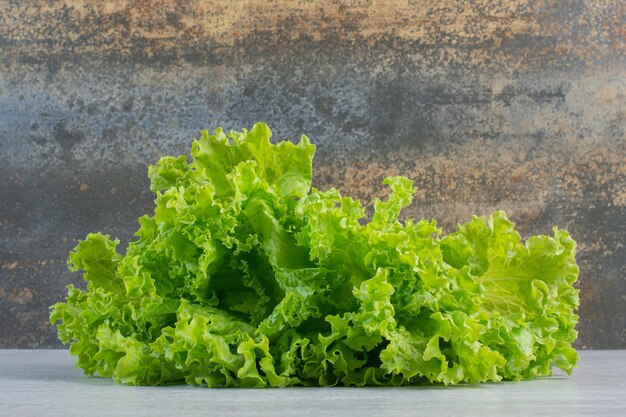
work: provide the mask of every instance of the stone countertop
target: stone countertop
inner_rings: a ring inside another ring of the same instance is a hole
[[[188,417],[199,415],[239,416],[248,415],[277,417],[282,416],[392,416],[397,417],[413,415],[466,416],[506,416],[559,415],[570,416],[609,415],[626,416],[626,350],[608,351],[582,351],[579,366],[570,377],[558,372],[552,377],[526,381],[495,383],[449,387],[440,386],[389,388],[296,388],[274,389],[211,389],[181,385],[162,387],[132,387],[114,383],[110,380],[84,376],[80,370],[73,367],[73,359],[66,350],[0,350],[0,416],[137,416],[178,415]]]

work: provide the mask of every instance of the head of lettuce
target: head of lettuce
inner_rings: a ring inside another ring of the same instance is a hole
[[[68,344],[83,371],[132,385],[157,385],[181,382],[212,387],[260,387],[357,385],[453,384],[528,378],[550,374],[555,366],[570,373],[579,358],[571,344],[576,338],[578,291],[572,287],[579,273],[575,260],[575,244],[566,231],[555,228],[552,236],[535,236],[523,241],[503,212],[473,219],[445,237],[433,221],[397,220],[401,209],[412,202],[412,180],[392,176],[383,182],[392,189],[388,199],[375,202],[375,213],[368,223],[360,203],[333,190],[322,191],[311,188],[314,147],[304,135],[297,145],[287,141],[271,144],[269,127],[260,123],[248,131],[224,133],[221,128],[192,142],[191,158],[166,156],[148,170],[156,205],[153,215],[140,216],[137,238],[122,255],[115,250],[119,241],[99,233],[90,234],[70,253],[69,268],[84,271],[86,291],[70,285],[67,300],[52,307],[51,322],[57,324],[59,339]]]

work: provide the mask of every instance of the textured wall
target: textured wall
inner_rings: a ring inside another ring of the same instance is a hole
[[[81,281],[65,269],[68,251],[90,231],[107,231],[127,242],[136,228],[136,218],[153,207],[145,172],[161,155],[187,152],[192,138],[203,128],[242,128],[263,120],[272,127],[276,138],[296,138],[305,132],[318,146],[314,178],[318,188],[335,186],[367,203],[386,192],[379,182],[387,175],[403,174],[413,178],[420,189],[414,204],[404,216],[436,217],[447,232],[473,214],[505,209],[524,235],[548,233],[554,224],[568,229],[579,242],[581,304],[578,348],[626,348],[626,152],[625,147],[626,81],[626,6],[620,0],[515,1],[286,1],[72,1],[2,1],[0,10],[0,347],[59,347],[53,328],[47,322],[48,306],[64,297],[66,283]]]

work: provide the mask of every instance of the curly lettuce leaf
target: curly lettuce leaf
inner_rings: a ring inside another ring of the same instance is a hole
[[[122,255],[117,250],[119,241],[98,233],[89,235],[70,253],[69,266],[72,271],[84,271],[86,291],[69,285],[67,301],[53,305],[50,318],[84,372],[133,385],[161,385],[181,382],[212,387],[258,387],[362,385],[452,384],[521,379],[550,374],[554,366],[571,373],[579,357],[571,345],[576,338],[578,290],[573,287],[579,273],[575,260],[575,243],[565,230],[554,229],[552,236],[536,236],[523,241],[503,212],[473,218],[445,237],[434,221],[398,220],[402,209],[411,204],[415,190],[410,179],[392,176],[383,182],[392,189],[386,200],[375,200],[373,219],[365,222],[365,211],[358,201],[340,195],[336,189],[321,191],[311,187],[314,147],[304,135],[297,144],[285,141],[273,144],[268,126],[258,123],[249,131],[209,134],[206,130],[192,145],[191,156],[164,157],[148,171],[155,198],[155,213],[140,217],[136,238]]]

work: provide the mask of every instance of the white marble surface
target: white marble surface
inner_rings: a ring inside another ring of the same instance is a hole
[[[242,416],[246,415],[279,417],[284,416],[390,416],[399,417],[412,415],[443,416],[590,416],[626,416],[626,351],[582,351],[579,366],[570,378],[560,373],[553,377],[528,381],[496,383],[451,387],[351,388],[222,389],[211,389],[187,386],[149,387],[133,387],[117,384],[109,380],[84,376],[81,370],[75,369],[68,350],[0,350],[0,416],[151,416]]]

